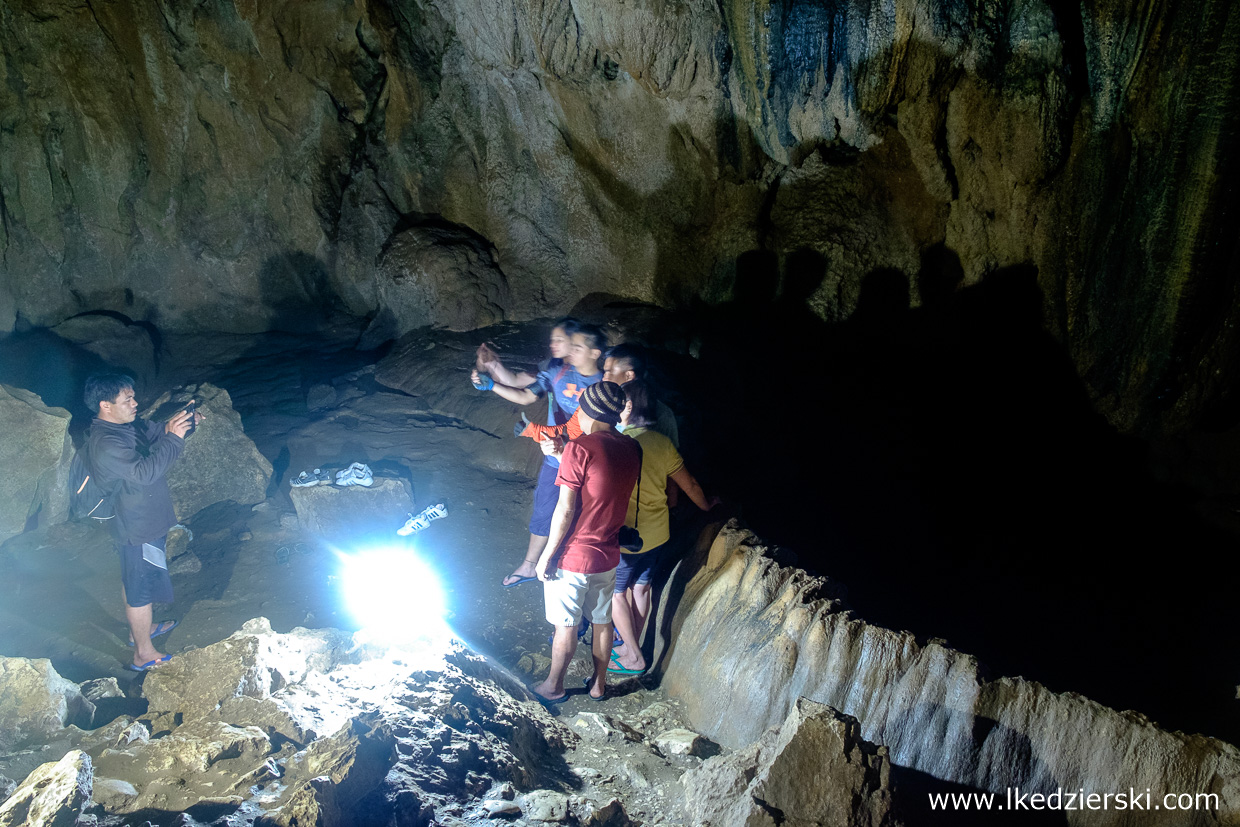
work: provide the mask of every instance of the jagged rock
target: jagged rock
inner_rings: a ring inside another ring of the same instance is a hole
[[[400,232],[391,239],[384,252],[375,277],[381,311],[362,337],[360,347],[368,350],[417,328],[432,326],[458,331],[467,331],[504,321],[504,308],[511,304],[507,280],[495,261],[494,253],[479,237],[459,229],[445,226],[418,226]]]
[[[692,756],[702,757],[707,749],[707,740],[697,733],[683,728],[674,728],[661,733],[654,739],[654,743],[665,755]]]
[[[587,712],[578,712],[569,725],[578,734],[585,740],[596,741],[639,741],[642,737],[640,733],[622,721],[616,720],[604,714]]]
[[[289,492],[302,530],[318,537],[329,539],[342,539],[372,532],[377,527],[387,526],[392,536],[405,521],[407,515],[416,511],[409,485],[405,481],[389,478],[377,478],[371,487],[323,485],[290,488]]]
[[[169,560],[167,569],[170,575],[181,575],[197,573],[201,571],[202,565],[201,560],[194,553],[184,553],[173,560]]]
[[[139,795],[138,789],[130,782],[120,779],[107,778],[96,775],[94,779],[92,797],[94,803],[102,807],[109,812],[124,812]]]
[[[885,749],[862,741],[858,722],[823,705],[800,699],[782,727],[770,729],[756,745],[727,756],[713,757],[683,776],[686,812],[695,824],[708,824],[718,827],[745,827],[761,824],[833,824],[866,827],[894,824],[891,815],[890,766]]]
[[[42,507],[46,509],[39,522],[61,522],[67,514],[68,501],[67,482],[68,462],[72,455],[72,446],[68,437],[69,411],[46,406],[38,396],[22,389],[0,384],[0,433],[6,435],[0,441],[0,466],[6,470],[0,477],[0,543],[22,532],[31,516]]]
[[[266,490],[272,474],[272,466],[245,433],[240,416],[234,409],[228,391],[204,383],[163,394],[143,415],[165,420],[193,398],[204,418],[187,440],[181,455],[167,476],[177,514],[185,521],[207,506],[226,501],[247,504],[259,503],[266,499]]]
[[[92,791],[92,763],[89,755],[79,750],[72,750],[57,762],[44,764],[32,772],[0,808],[0,827],[69,827],[79,823],[84,808],[90,803]]]
[[[100,357],[112,369],[129,375],[137,381],[139,389],[148,387],[157,370],[156,346],[147,327],[109,315],[87,314],[73,317],[51,328],[53,333]]]
[[[243,697],[265,699],[280,689],[301,682],[312,672],[324,673],[349,660],[350,637],[346,633],[333,629],[317,630],[295,629],[288,634],[274,633],[265,617],[249,621],[235,634],[216,644],[182,653],[161,668],[148,674],[143,686],[152,713],[180,714],[186,722],[213,714],[227,700]]]
[[[592,801],[583,802],[583,806],[578,811],[578,820],[583,827],[628,827],[633,823],[629,818],[622,803],[615,797],[602,804],[598,804]]]
[[[133,789],[114,782],[107,790],[110,812],[127,813],[152,808],[182,811],[199,805],[204,801],[219,802],[221,794],[235,789],[240,779],[247,779],[262,768],[273,749],[270,738],[256,727],[239,727],[220,722],[199,720],[177,728],[171,733],[150,741],[138,739],[112,749],[104,749],[96,761],[96,772],[101,776],[129,783]]]
[[[525,817],[531,821],[550,822],[563,822],[567,820],[569,811],[569,802],[567,796],[558,792],[546,789],[533,791],[524,795],[521,802],[521,810]]]
[[[82,696],[78,685],[61,677],[52,666],[48,659],[35,659],[0,657],[0,751],[7,751],[22,745],[48,738],[73,721],[89,723],[94,713],[94,705]]]
[[[104,699],[124,698],[125,695],[116,678],[109,677],[85,681],[78,686],[82,695],[88,701],[94,702]]]
[[[6,776],[0,775],[0,805],[9,798],[17,788],[17,783]]]
[[[920,645],[911,633],[890,631],[861,622],[834,600],[820,597],[827,583],[776,563],[751,533],[730,526],[718,535],[706,566],[689,582],[677,612],[677,634],[662,685],[685,705],[689,724],[725,746],[737,749],[760,738],[765,728],[779,726],[796,701],[791,691],[858,717],[863,738],[889,746],[891,762],[945,780],[999,793],[1012,786],[1030,789],[1054,779],[1072,778],[1071,787],[1219,793],[1221,810],[1240,807],[1240,749],[1210,738],[1165,732],[1140,715],[1114,711],[1074,694],[1059,694],[1024,679],[984,679],[976,659],[936,643]]]

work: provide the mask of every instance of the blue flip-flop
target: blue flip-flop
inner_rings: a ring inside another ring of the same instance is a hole
[[[611,665],[609,665],[607,671],[625,675],[642,675],[646,670],[644,669],[639,670],[629,669],[621,665],[615,655],[613,654],[611,658]]]
[[[167,654],[161,658],[155,659],[147,662],[139,666],[132,663],[126,664],[127,668],[132,671],[139,672],[145,672],[157,666],[162,663],[168,662],[173,655]]]
[[[510,588],[531,581],[537,580],[538,578],[534,576],[520,576],[517,580],[511,583],[503,583],[502,585],[506,588]]]
[[[590,700],[597,702],[601,702],[607,699],[607,692],[605,691],[604,695],[596,698],[588,693],[593,682],[592,678],[584,678],[583,683],[586,689],[586,693]]]
[[[560,704],[567,700],[569,696],[567,692],[562,696],[558,698],[552,699],[542,696],[533,690],[529,690],[531,695],[542,705],[550,709],[556,708]]]
[[[178,624],[178,620],[168,620],[160,622],[157,626],[156,631],[149,636],[152,639],[165,634],[174,629]],[[131,639],[128,645],[131,647],[135,646],[135,642]]]

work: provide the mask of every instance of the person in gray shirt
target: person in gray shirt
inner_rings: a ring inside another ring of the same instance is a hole
[[[166,423],[152,423],[138,418],[133,379],[119,374],[96,374],[87,379],[84,391],[84,403],[96,413],[87,439],[89,467],[101,489],[115,494],[115,516],[110,523],[121,562],[122,592],[126,617],[135,649],[130,669],[142,672],[166,662],[171,657],[156,650],[151,638],[170,630],[176,621],[152,622],[152,603],[173,601],[173,592],[164,557],[168,530],[178,523],[165,474],[181,454],[187,433],[201,420],[201,414],[181,410]]]

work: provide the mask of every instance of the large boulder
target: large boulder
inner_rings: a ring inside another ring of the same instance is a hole
[[[182,519],[188,519],[204,508],[223,501],[231,501],[241,504],[255,504],[264,500],[273,469],[271,464],[245,433],[240,416],[233,407],[228,391],[207,383],[185,387],[163,394],[143,416],[155,419],[167,419],[193,399],[204,419],[187,439],[183,452],[168,474],[167,478],[177,512]]]
[[[822,704],[800,698],[783,724],[767,731],[757,743],[725,756],[713,757],[683,776],[686,812],[694,824],[708,824],[714,827],[753,827],[779,823],[849,827],[877,827],[894,824],[891,813],[890,764],[885,747],[877,747],[861,739],[859,722]]]
[[[67,433],[71,415],[67,410],[46,406],[38,396],[22,389],[0,384],[0,467],[5,470],[0,476],[0,543],[22,532],[31,516],[45,504],[49,512],[55,511],[61,519],[67,512],[67,464],[73,449]]]
[[[0,808],[0,827],[72,827],[80,822],[83,811],[91,802],[93,778],[91,757],[80,750],[72,750],[56,762],[42,765],[29,775],[16,791]]]
[[[395,235],[382,256],[375,280],[381,310],[363,336],[362,347],[373,347],[416,328],[431,326],[457,331],[467,331],[504,321],[504,308],[511,302],[507,282],[496,262],[493,250],[478,236],[450,226],[431,225],[410,228]]]
[[[237,633],[215,644],[186,652],[174,658],[166,665],[148,674],[143,688],[151,713],[175,715],[186,722],[214,715],[227,702],[242,698],[269,699],[273,693],[304,681],[312,673],[327,673],[341,663],[357,660],[348,654],[352,644],[350,635],[335,629],[311,630],[298,628],[287,634],[275,633],[266,618],[257,618],[247,622]]]
[[[371,487],[324,485],[291,488],[289,493],[303,530],[323,538],[336,540],[372,534],[377,527],[391,533],[403,523],[407,514],[415,511],[409,484],[402,480],[380,477]]]
[[[139,388],[147,387],[157,371],[157,348],[148,327],[128,321],[119,316],[100,314],[83,314],[69,319],[51,328],[52,332],[64,339],[100,357],[107,365],[130,375],[138,382]]]
[[[75,722],[88,724],[94,712],[94,706],[83,697],[78,685],[60,676],[47,659],[30,659],[14,657],[0,657],[0,752],[7,752],[16,747],[40,741],[60,732],[68,723]]]

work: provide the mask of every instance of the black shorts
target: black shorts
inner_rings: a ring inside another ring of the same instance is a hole
[[[143,556],[142,545],[133,546],[117,544],[117,550],[120,556],[122,581],[125,591],[126,602],[130,607],[139,608],[155,603],[171,603],[173,599],[172,585],[168,572],[146,561]],[[149,543],[161,549],[166,547],[166,536]]]
[[[650,583],[654,568],[658,565],[665,545],[661,545],[649,551],[638,553],[624,553],[620,554],[621,559],[616,571],[616,584],[614,589],[615,593],[621,593],[635,585]]]

